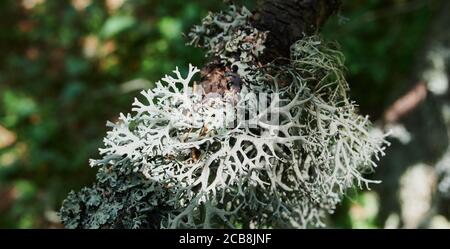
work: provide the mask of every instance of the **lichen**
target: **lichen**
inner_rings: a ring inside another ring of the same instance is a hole
[[[184,78],[177,68],[172,76],[167,75],[152,89],[141,92],[141,99],[135,98],[131,114],[121,114],[117,123],[107,122],[111,128],[104,140],[105,147],[99,150],[102,158],[90,161],[91,166],[99,167],[96,184],[77,193],[72,192],[63,204],[61,214],[66,227],[113,228],[119,227],[136,228],[203,228],[242,227],[262,228],[324,226],[323,217],[333,212],[347,190],[355,186],[366,187],[374,181],[362,177],[377,165],[373,158],[383,154],[385,142],[384,136],[370,133],[371,125],[367,117],[358,115],[355,105],[347,97],[348,85],[344,76],[344,59],[342,53],[315,36],[306,37],[292,45],[290,58],[283,64],[270,63],[265,65],[257,62],[264,49],[265,33],[252,28],[248,19],[252,13],[232,6],[228,12],[207,15],[201,26],[195,27],[190,35],[191,43],[207,49],[208,56],[218,58],[223,67],[239,66],[235,73],[244,80],[242,87],[219,94],[206,93],[193,81],[199,69],[190,65],[188,73]]]
[[[215,61],[217,60],[222,66],[237,73],[243,82],[247,84],[254,91],[269,91],[266,84],[260,84],[264,79],[264,74],[260,69],[261,64],[258,59],[262,54],[265,48],[264,43],[267,37],[267,31],[260,31],[250,25],[250,20],[252,13],[244,7],[238,8],[232,4],[227,12],[210,13],[202,20],[202,24],[193,27],[188,35],[190,39],[189,45],[191,45],[202,48],[206,51],[205,55]]]

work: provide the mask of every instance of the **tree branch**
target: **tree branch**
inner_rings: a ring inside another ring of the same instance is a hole
[[[290,46],[296,41],[300,39],[305,35],[311,35],[317,33],[328,18],[331,15],[337,11],[341,4],[341,0],[261,0],[254,16],[254,26],[258,29],[264,31],[269,31],[268,37],[266,43],[266,48],[264,60],[267,62],[279,57],[289,58]]]
[[[317,33],[328,18],[330,16],[338,10],[341,4],[341,0],[260,0],[257,9],[253,12],[252,25],[260,31],[269,31],[267,39],[265,43],[266,49],[260,59],[260,64],[265,64],[279,58],[289,58],[290,54],[290,46],[305,35],[312,35]],[[223,93],[227,88],[228,78],[224,75],[232,69],[225,67],[212,58],[201,70],[201,84],[206,93]]]

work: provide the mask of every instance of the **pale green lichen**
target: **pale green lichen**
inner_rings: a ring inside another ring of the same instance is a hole
[[[271,90],[267,88],[267,84],[261,84],[264,79],[265,74],[260,69],[260,63],[258,63],[258,59],[262,54],[265,48],[264,44],[268,32],[260,31],[250,25],[250,20],[252,13],[244,7],[240,8],[232,5],[227,12],[211,13],[202,20],[202,24],[194,27],[188,35],[190,39],[189,45],[200,47],[206,50],[206,56],[219,61],[225,67],[230,68],[236,68],[235,70],[243,81],[251,90],[257,92],[262,91],[266,92]]]
[[[71,192],[63,204],[61,212],[64,224],[68,227],[105,228],[186,228],[235,227],[239,226],[260,228],[271,227],[292,227],[323,226],[323,219],[327,213],[332,213],[346,191],[354,186],[366,187],[372,182],[362,176],[376,166],[372,156],[383,155],[384,137],[371,134],[369,118],[358,115],[354,105],[347,97],[348,86],[343,74],[343,54],[325,44],[317,37],[307,37],[292,45],[290,62],[282,65],[258,65],[257,61],[262,51],[265,34],[250,27],[248,20],[250,13],[245,9],[231,7],[228,13],[211,14],[191,33],[192,43],[208,48],[209,56],[218,57],[224,66],[245,65],[245,70],[236,72],[245,82],[240,92],[229,91],[222,95],[207,95],[193,87],[193,79],[200,70],[190,65],[188,75],[183,77],[177,69],[172,76],[165,76],[153,89],[142,92],[143,100],[135,99],[132,110],[134,114],[120,115],[118,123],[107,123],[112,128],[104,139],[105,147],[100,149],[101,159],[91,161],[91,166],[99,167],[96,184],[77,193]]]

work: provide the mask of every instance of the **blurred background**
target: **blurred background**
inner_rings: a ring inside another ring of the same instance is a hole
[[[0,228],[62,228],[57,213],[63,200],[71,189],[77,190],[94,182],[96,169],[88,167],[88,158],[97,158],[97,151],[106,132],[105,120],[114,120],[120,112],[129,112],[133,98],[142,89],[152,88],[154,82],[177,66],[185,70],[190,62],[200,67],[205,59],[201,50],[186,46],[183,34],[209,12],[225,8],[221,0],[184,1],[180,0],[1,0],[0,5]],[[384,181],[369,190],[352,189],[337,211],[327,222],[330,227],[347,228],[450,228],[450,152],[448,148],[450,124],[450,99],[447,87],[450,64],[450,0],[357,0],[345,1],[341,13],[329,20],[322,32],[325,39],[336,40],[345,54],[352,97],[359,104],[361,113],[368,114],[379,130],[392,130],[391,143],[375,174],[368,177]],[[251,9],[255,1],[240,1]]]

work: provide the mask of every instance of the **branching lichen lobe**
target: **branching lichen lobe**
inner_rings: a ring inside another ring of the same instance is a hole
[[[211,62],[201,70],[201,81],[204,91],[198,94],[193,80],[200,70],[190,65],[188,74],[183,77],[177,68],[171,76],[166,75],[153,89],[141,92],[143,99],[135,99],[131,114],[121,114],[118,123],[107,123],[111,128],[104,140],[105,147],[100,149],[101,159],[91,161],[91,166],[100,167],[97,177],[98,183],[77,193],[71,193],[61,209],[63,221],[67,227],[146,227],[169,228],[252,227],[257,228],[322,226],[324,216],[333,211],[347,189],[355,186],[366,186],[373,181],[364,178],[363,174],[377,165],[372,157],[384,154],[384,136],[371,133],[368,119],[357,114],[354,104],[347,97],[348,86],[343,74],[343,55],[316,36],[307,36],[300,29],[310,30],[306,23],[319,24],[332,11],[322,5],[327,1],[273,1],[274,9],[285,10],[291,3],[298,2],[300,6],[290,6],[294,10],[308,7],[315,11],[294,27],[288,21],[288,13],[269,23],[262,22],[260,28],[255,27],[255,15],[246,9],[231,5],[227,12],[211,13],[189,34],[190,44],[204,48]],[[277,23],[280,31],[290,33],[276,42],[270,40],[278,34],[268,27]],[[283,63],[262,62],[274,55],[283,57]],[[269,48],[271,42],[280,43],[276,50]],[[262,18],[273,13],[259,11]],[[263,101],[267,104],[261,109],[258,103]],[[262,5],[267,12],[270,8],[266,5]],[[267,120],[269,116],[277,119]]]

